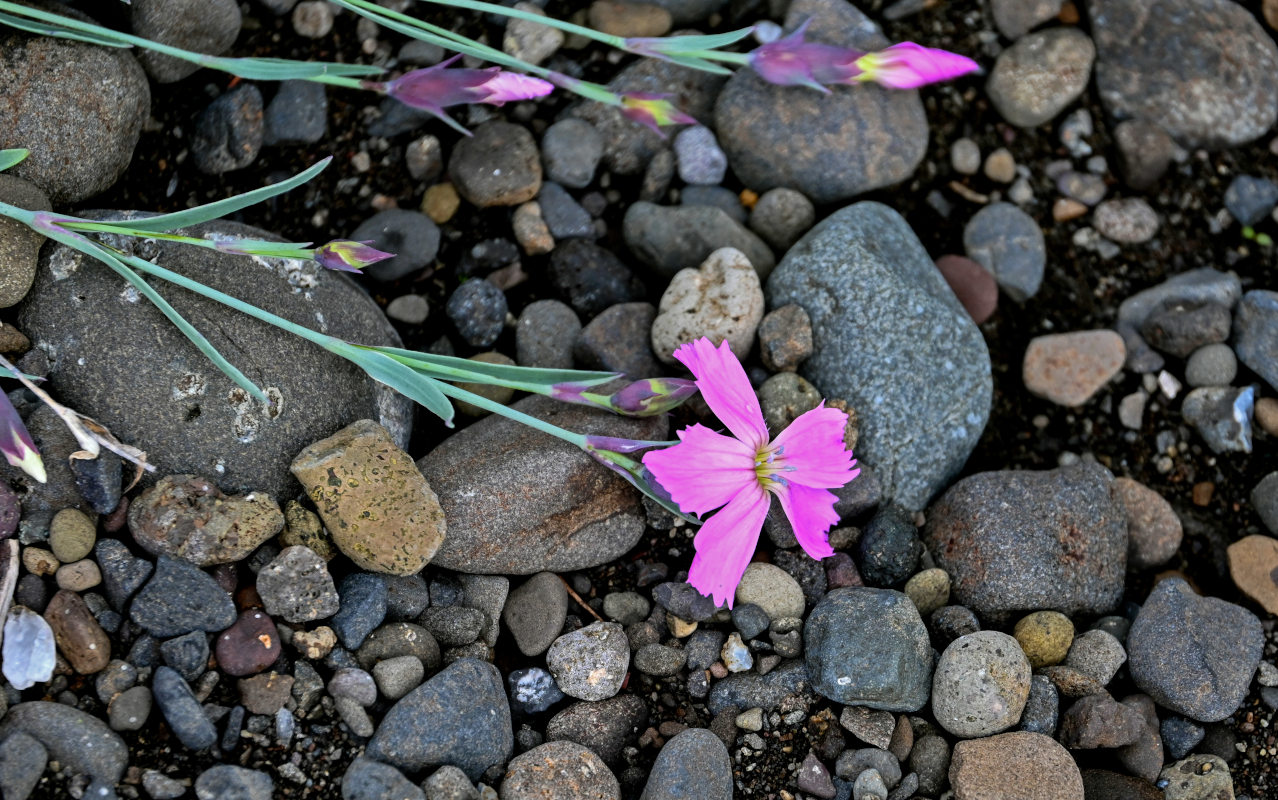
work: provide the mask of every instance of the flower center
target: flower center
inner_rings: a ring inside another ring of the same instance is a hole
[[[794,469],[785,465],[784,448],[770,443],[766,443],[757,450],[755,458],[755,473],[761,487],[766,491],[775,492],[782,487],[788,486],[788,481],[779,474]]]

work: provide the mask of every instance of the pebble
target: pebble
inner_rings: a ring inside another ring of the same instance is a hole
[[[614,2],[610,0],[597,0],[591,4],[588,14],[588,20],[591,27],[602,32],[622,37],[654,37],[663,36],[669,32],[672,24],[671,11],[657,4],[621,2]]]
[[[340,609],[339,597],[326,563],[310,549],[302,546],[292,546],[284,549],[265,567],[258,572],[256,587],[267,613],[291,623],[307,622],[332,616]]]
[[[634,379],[661,374],[665,371],[651,351],[651,328],[657,312],[651,304],[644,302],[633,302],[614,305],[605,310],[584,327],[574,346],[574,359],[581,367],[622,373]]]
[[[1180,358],[1184,358],[1203,345],[1223,342],[1229,336],[1230,324],[1230,310],[1221,304],[1168,301],[1157,306],[1151,311],[1140,329],[1142,336],[1149,344],[1162,351]]]
[[[836,791],[829,772],[817,756],[813,753],[809,753],[800,766],[796,779],[796,788],[814,797],[821,798],[835,798]]]
[[[610,251],[586,240],[574,239],[565,242],[555,248],[550,258],[549,276],[558,293],[577,311],[585,317],[594,317],[613,305],[644,299],[645,294],[641,284],[630,270]],[[571,348],[572,337],[559,343],[561,347]],[[534,303],[524,310],[526,315],[532,309]]]
[[[502,613],[502,620],[522,653],[527,656],[536,656],[546,651],[558,636],[562,628],[567,612],[567,593],[563,583],[554,573],[541,572],[510,592]]]
[[[1197,596],[1180,578],[1168,578],[1157,585],[1135,619],[1127,638],[1128,666],[1133,682],[1160,705],[1192,719],[1205,722],[1222,720],[1232,713],[1243,700],[1261,655],[1263,636],[1258,620],[1252,613],[1241,607],[1216,598]]]
[[[765,423],[772,431],[779,431],[789,426],[797,417],[817,407],[821,402],[821,394],[813,385],[795,373],[787,372],[774,375],[764,382],[757,392]],[[779,506],[770,508],[769,515],[774,523],[767,527],[774,535],[786,535],[784,542],[789,547],[798,543],[793,537],[792,527]]]
[[[1058,739],[1063,745],[1073,750],[1122,747],[1136,742],[1144,728],[1144,720],[1140,712],[1116,701],[1106,693],[1100,693],[1081,698],[1070,706],[1061,717]]]
[[[1237,375],[1237,359],[1232,349],[1225,343],[1213,343],[1204,345],[1196,350],[1189,356],[1185,369],[1186,382],[1192,387],[1215,386],[1228,386]]]
[[[29,546],[22,549],[22,563],[24,568],[28,573],[39,576],[52,576],[61,565],[57,559],[50,551],[43,548]]]
[[[418,181],[434,181],[441,175],[443,167],[442,150],[439,139],[433,135],[427,134],[415,139],[405,147],[405,164],[411,177]],[[416,40],[412,40],[409,44],[423,44]]]
[[[427,800],[479,800],[479,795],[476,791],[475,787],[463,771],[452,765],[445,765],[438,768],[422,785],[427,793]]]
[[[351,650],[356,650],[371,632],[381,624],[385,617],[387,609],[387,586],[385,580],[379,575],[368,573],[353,573],[344,578],[338,590],[340,608],[329,623],[342,645]],[[379,485],[384,489],[389,487]]]
[[[1272,533],[1278,536],[1278,471],[1269,474],[1263,478],[1253,488],[1250,496],[1252,504],[1261,520]]]
[[[1059,222],[1069,221],[1081,217],[1087,213],[1087,206],[1075,200],[1066,198],[1058,198],[1053,205],[1052,211],[1053,219]]]
[[[742,638],[747,640],[754,639],[767,629],[770,624],[770,619],[766,611],[756,604],[737,601],[731,612],[733,624],[741,634]]]
[[[950,733],[967,738],[993,735],[1012,726],[1019,721],[1030,690],[1031,667],[1028,660],[1012,637],[996,631],[980,631],[959,638],[946,647],[939,660],[933,677],[932,704],[937,721]]]
[[[715,185],[689,185],[681,188],[679,192],[679,200],[682,205],[695,206],[706,206],[718,208],[739,224],[747,224],[750,211],[742,203],[740,196],[730,189]]]
[[[1134,694],[1123,699],[1121,704],[1136,712],[1140,716],[1142,724],[1136,741],[1118,750],[1119,760],[1131,773],[1151,782],[1155,781],[1165,761],[1165,755],[1160,733],[1159,720],[1155,704],[1151,698],[1142,694]]]
[[[856,776],[852,792],[853,800],[888,800],[888,789],[883,778],[877,770],[871,768],[863,771]]]
[[[123,691],[111,699],[108,706],[108,722],[113,731],[133,731],[140,730],[147,724],[153,705],[153,696],[151,690],[144,686],[133,686]]]
[[[1017,730],[1054,736],[1057,727],[1059,708],[1059,692],[1050,679],[1042,675],[1034,675],[1031,679],[1029,694]]]
[[[188,561],[198,566],[209,566],[240,561],[284,528],[284,516],[274,498],[264,492],[251,492],[236,496],[225,495],[215,483],[194,475],[170,475],[162,478],[133,501],[128,510],[129,529],[137,543],[150,552]]]
[[[727,166],[727,158],[718,143],[713,132],[704,126],[696,125],[685,128],[675,136],[673,144],[679,176],[686,184],[716,186],[722,182],[726,174]]]
[[[806,310],[796,304],[788,304],[766,314],[759,323],[758,332],[761,358],[766,368],[774,372],[794,372],[813,352],[813,338],[810,318]]]
[[[998,294],[998,285],[992,272],[973,259],[955,255],[945,255],[936,261],[936,266],[973,321],[978,325],[987,321],[997,308]]]
[[[415,773],[443,764],[452,764],[462,769],[470,780],[476,780],[491,767],[505,764],[513,752],[514,742],[509,708],[501,675],[493,665],[464,657],[454,662],[394,704],[381,721],[366,748],[368,757],[390,764],[407,773]],[[438,709],[449,709],[451,713],[440,715]]]
[[[166,666],[160,666],[155,671],[152,682],[152,690],[154,699],[170,728],[184,746],[192,750],[202,750],[213,746],[217,740],[217,733],[212,722],[207,718],[190,687],[178,672]]]
[[[499,120],[492,120],[475,127],[471,136],[458,140],[448,164],[448,173],[462,198],[481,208],[500,206],[516,206],[537,196],[542,180],[540,155],[531,134],[521,126]],[[539,25],[544,30],[553,30]]]
[[[93,521],[83,512],[77,509],[69,508],[60,511],[54,515],[49,527],[49,544],[54,555],[65,564],[85,558],[92,550],[96,540],[96,527]]]
[[[910,752],[909,761],[909,769],[919,776],[918,793],[927,796],[938,796],[944,787],[950,762],[950,749],[947,741],[940,735],[926,735],[919,738]]]
[[[360,667],[367,670],[372,669],[380,661],[406,655],[411,655],[419,659],[427,670],[434,670],[439,667],[441,660],[438,643],[426,629],[416,624],[405,622],[386,623],[372,633],[356,653],[357,661]],[[294,634],[295,641],[298,634]]]
[[[7,779],[15,765],[9,759],[10,748],[19,749],[34,759],[34,765],[41,765],[41,751],[32,745],[32,740],[42,746],[50,760],[55,760],[73,774],[87,775],[113,785],[121,779],[128,763],[128,747],[123,739],[97,717],[72,706],[56,702],[32,701],[12,705],[0,721],[0,741],[6,744],[0,751],[0,775]],[[43,770],[35,770],[34,777],[38,779]],[[30,775],[24,770],[17,770],[19,775]],[[6,797],[11,786],[5,785]]]
[[[351,240],[371,242],[373,247],[384,252],[393,253],[394,257],[377,263],[363,270],[365,274],[380,282],[390,282],[417,272],[431,263],[439,251],[441,236],[440,230],[431,218],[421,213],[404,209],[388,209],[377,213],[360,224],[350,235]]]
[[[131,595],[147,581],[153,569],[153,565],[147,560],[133,556],[126,546],[114,539],[101,539],[95,544],[94,557],[102,573],[104,591],[113,608],[122,611]]]
[[[231,598],[213,578],[188,561],[160,554],[153,576],[137,594],[130,608],[131,620],[153,636],[164,638],[181,635],[193,631],[215,632],[229,627],[235,620],[235,609]]]
[[[546,299],[530,303],[521,314],[515,330],[517,361],[520,366],[558,369],[569,369],[573,366],[572,345],[581,329],[581,324],[575,312],[567,305],[557,300]]]
[[[1243,226],[1252,226],[1264,220],[1278,203],[1278,185],[1268,179],[1247,175],[1238,175],[1231,182],[1224,195],[1225,206],[1233,217]]]
[[[425,321],[429,314],[429,303],[425,297],[415,294],[407,294],[396,297],[387,305],[386,314],[390,319],[411,325],[419,325]]]
[[[1173,715],[1166,718],[1161,722],[1160,730],[1162,740],[1167,750],[1168,755],[1173,759],[1182,759],[1202,741],[1205,735],[1205,729],[1197,723],[1180,716]]]
[[[1157,784],[1162,787],[1164,800],[1232,800],[1234,793],[1233,781],[1227,763],[1216,755],[1196,754],[1169,765],[1160,772]]]
[[[285,80],[280,82],[277,92],[265,109],[264,116],[264,144],[268,146],[291,145],[309,145],[318,143],[327,133],[328,102],[324,84],[303,80]]]
[[[1001,33],[1009,39],[1016,40],[1042,23],[1055,18],[1060,12],[1063,4],[1062,0],[992,0],[991,9],[996,26]]]
[[[1114,636],[1103,630],[1093,629],[1078,635],[1073,641],[1063,664],[1095,679],[1100,685],[1108,685],[1127,658],[1122,645]]]
[[[233,625],[218,636],[215,652],[219,668],[227,674],[238,677],[260,672],[275,663],[281,654],[282,642],[276,626],[267,614],[257,609],[244,609]]]
[[[8,644],[4,649],[4,677],[16,690],[25,690],[38,683],[48,682],[52,678],[57,662],[54,630],[45,619],[31,609],[21,605],[14,605],[8,610],[3,622],[3,635]]]
[[[388,800],[393,797],[397,800],[426,800],[427,795],[394,767],[362,757],[357,757],[350,765],[341,781],[343,800]]]
[[[161,642],[159,649],[164,663],[175,670],[189,683],[195,683],[205,671],[208,664],[210,653],[206,636],[203,632],[193,631],[193,632]]]
[[[444,182],[435,184],[427,188],[423,195],[419,211],[435,223],[441,225],[451,220],[460,208],[461,200],[453,183]],[[514,224],[529,216],[528,211],[523,214],[517,208]],[[536,207],[538,211],[536,219],[539,225],[544,229],[544,221],[540,220],[539,207]],[[537,204],[525,204],[519,209],[535,207]],[[544,235],[549,238],[548,228]],[[516,236],[519,232],[519,228],[515,228]],[[375,269],[379,264],[369,269]]]
[[[603,152],[603,138],[597,129],[587,121],[575,118],[566,118],[553,123],[543,134],[541,146],[541,159],[548,179],[570,188],[583,188],[591,184]]]
[[[623,220],[623,234],[627,247],[638,260],[663,277],[672,277],[680,270],[705,261],[718,249],[729,247],[739,250],[763,280],[771,272],[776,262],[771,250],[762,240],[719,208],[693,205],[661,206],[639,200],[628,208]]]
[[[1016,162],[1010,151],[1005,148],[998,148],[987,156],[984,163],[984,174],[991,180],[997,183],[1008,184],[1012,183],[1017,177]]]
[[[1169,503],[1156,492],[1130,478],[1118,477],[1111,486],[1111,492],[1125,510],[1128,528],[1128,568],[1132,570],[1148,569],[1166,563],[1179,549],[1183,534],[1181,522]]]
[[[1254,385],[1239,389],[1231,387],[1204,387],[1194,389],[1187,394],[1181,408],[1183,419],[1195,426],[1213,452],[1251,452],[1252,438],[1250,421],[1255,390]]]
[[[1026,388],[1032,393],[1062,406],[1077,407],[1085,404],[1112,379],[1121,372],[1126,356],[1126,350],[1121,336],[1110,330],[1093,330],[1037,336],[1030,341],[1023,361],[1023,377]]]
[[[896,727],[896,720],[892,712],[878,711],[856,706],[846,706],[839,717],[839,724],[859,739],[881,750],[887,750],[891,742],[893,733]]]
[[[88,559],[84,559],[73,563],[61,565],[55,574],[55,582],[60,589],[76,592],[84,592],[101,584],[101,573],[96,563]]]
[[[642,795],[645,800],[732,800],[734,783],[732,763],[727,749],[722,740],[709,730],[702,728],[688,728],[669,739],[659,753],[650,771]]]
[[[461,284],[450,296],[446,306],[446,313],[457,328],[458,332],[467,343],[475,347],[491,347],[502,332],[508,309],[507,300],[502,290],[486,280],[472,279]]]
[[[1082,777],[1077,766],[1067,750],[1048,736],[1030,732],[1012,732],[981,739],[961,741],[955,745],[949,772],[956,800],[1084,800]]]
[[[611,620],[623,625],[629,625],[647,618],[650,608],[649,600],[634,592],[611,592],[603,597],[603,613]]]
[[[922,617],[926,617],[948,603],[950,594],[950,580],[948,574],[942,569],[932,568],[916,573],[906,582],[903,591],[915,605]]]
[[[334,11],[335,7],[323,0],[303,0],[294,6],[291,19],[294,30],[298,35],[312,39],[319,39],[328,35],[331,31],[334,20]]]
[[[879,510],[866,526],[857,544],[857,552],[860,572],[867,585],[887,587],[901,585],[916,569],[922,550],[911,515],[899,506],[887,504]]]
[[[574,238],[593,238],[596,234],[594,224],[590,214],[560,185],[551,181],[544,181],[538,195],[538,205],[543,220],[554,239],[559,240]]]
[[[1267,382],[1271,388],[1278,389],[1278,291],[1252,290],[1243,295],[1235,311],[1233,322],[1233,346],[1238,359]]]
[[[33,792],[45,769],[48,759],[48,752],[40,742],[22,731],[16,731],[4,740],[5,747],[0,753],[0,790],[4,796],[25,799]]]
[[[538,65],[550,58],[565,43],[566,35],[563,31],[530,20],[515,18],[507,18],[502,43],[503,52],[526,63]],[[521,2],[514,5],[517,10],[545,17],[545,12],[538,6],[530,2]]]
[[[562,691],[568,695],[582,700],[599,701],[616,695],[624,681],[630,659],[629,647],[622,626],[615,623],[595,622],[590,625],[557,638],[546,653],[547,664]]]
[[[225,764],[216,764],[201,773],[194,783],[197,800],[270,800],[274,795],[274,783],[269,774],[261,771]]]
[[[1096,76],[1100,99],[1112,119],[1144,119],[1158,125],[1185,147],[1214,149],[1246,143],[1263,136],[1278,117],[1278,99],[1269,90],[1272,76],[1278,68],[1278,48],[1251,11],[1229,0],[1202,3],[1197,0],[1178,0],[1162,3],[1158,14],[1146,15],[1144,0],[1109,0],[1087,6],[1098,55]]]
[[[564,800],[620,800],[620,787],[616,778],[600,758],[584,746],[571,741],[553,741],[535,747],[513,759],[507,767],[502,784],[502,797],[511,800],[539,800],[552,797]]]
[[[1022,37],[1011,47],[1000,53],[986,85],[986,90],[999,113],[1014,125],[1025,128],[1034,128],[1052,119],[1082,94],[1088,84],[1097,50],[1086,34],[1074,28],[1053,28]]]
[[[733,633],[729,634],[721,650],[721,659],[728,672],[735,673],[741,673],[749,671],[754,665],[753,657],[749,649],[742,640],[740,633]]]
[[[745,255],[731,247],[713,251],[696,270],[686,269],[676,274],[663,294],[651,330],[652,348],[667,365],[677,363],[671,354],[681,345],[707,336],[715,344],[727,340],[734,354],[743,359],[751,350],[756,331],[763,316],[765,301],[758,275]]]
[[[916,711],[926,702],[930,687],[932,660],[927,634],[915,607],[904,594],[887,589],[847,588],[831,591],[816,606],[808,617],[804,632],[806,665],[813,689],[823,696],[841,703],[889,711]]]
[[[980,148],[976,142],[969,138],[964,137],[955,141],[951,146],[950,155],[951,164],[955,171],[964,175],[974,175],[980,168],[982,162]]]
[[[1093,225],[1099,233],[1112,241],[1127,244],[1140,244],[1150,241],[1157,232],[1161,222],[1157,214],[1143,198],[1123,198],[1105,201],[1098,206],[1093,215]]]
[[[1068,614],[1104,614],[1116,607],[1122,598],[1127,544],[1126,520],[1122,507],[1109,496],[1110,472],[1095,464],[1084,462],[1048,471],[1004,471],[979,473],[957,482],[931,507],[923,534],[924,543],[951,577],[953,600],[971,608],[982,619],[994,623],[1008,622],[1026,608],[1052,608]]]
[[[868,771],[876,773],[886,788],[896,786],[902,778],[900,765],[892,754],[879,748],[862,748],[858,749],[849,749],[840,754],[835,765],[835,772],[838,777],[847,780],[852,780]]]
[[[277,712],[289,701],[295,678],[290,675],[283,675],[271,670],[239,680],[237,684],[241,703],[248,713],[260,715],[271,716]]]
[[[892,209],[871,201],[848,206],[825,219],[790,251],[767,282],[766,295],[772,308],[794,302],[809,310],[814,333],[814,355],[805,362],[804,375],[827,395],[844,399],[858,411],[861,466],[870,466],[881,485],[882,495],[909,509],[919,508],[960,470],[988,418],[991,390],[989,359],[982,335],[953,294],[905,220]],[[921,398],[909,408],[875,403],[873,398],[902,395]],[[928,321],[927,337],[910,334],[921,318]],[[864,472],[847,491],[869,489]]]
[[[747,226],[777,252],[785,252],[812,227],[816,219],[816,213],[812,201],[798,191],[785,187],[775,187],[760,195],[749,215]]]
[[[648,723],[648,709],[642,700],[632,694],[623,694],[606,700],[595,702],[578,702],[555,714],[546,725],[546,739],[550,741],[569,740],[588,747],[607,763],[615,765],[621,757],[624,748],[634,731],[642,729]]]
[[[243,84],[218,97],[195,118],[190,143],[190,150],[193,162],[200,171],[208,175],[218,175],[247,167],[255,161],[264,142],[263,99],[260,91],[254,84]]]
[[[379,691],[385,697],[391,700],[398,700],[421,684],[426,672],[421,659],[414,655],[405,655],[385,659],[373,666],[372,673]]]
[[[802,590],[797,581],[782,569],[772,564],[755,562],[748,565],[736,590],[735,603],[749,603],[760,607],[771,620],[784,618],[803,617],[805,609],[805,600]]]
[[[1278,400],[1268,397],[1263,397],[1256,400],[1254,404],[1254,418],[1260,428],[1271,436],[1278,436]]]
[[[419,621],[437,641],[446,646],[457,647],[467,645],[478,640],[485,622],[483,612],[470,608],[455,605],[446,607],[431,607],[424,612]]]
[[[1227,552],[1231,578],[1241,591],[1272,614],[1278,610],[1278,582],[1273,578],[1278,567],[1278,540],[1269,536],[1253,534],[1245,537],[1229,546]],[[1264,499],[1258,492],[1263,488],[1271,491],[1270,498],[1278,494],[1278,473],[1272,473],[1257,486],[1253,495]],[[1253,499],[1253,503],[1262,514],[1266,509]]]
[[[1128,186],[1135,191],[1144,191],[1152,187],[1166,173],[1176,150],[1176,145],[1170,136],[1156,124],[1142,119],[1129,119],[1121,122],[1114,128],[1113,135],[1119,151],[1121,171]]]

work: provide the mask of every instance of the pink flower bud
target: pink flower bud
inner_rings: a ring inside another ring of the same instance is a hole
[[[645,125],[664,138],[665,134],[661,130],[661,126],[677,124],[697,124],[695,119],[679,110],[667,99],[668,95],[643,92],[636,92],[620,95],[621,114],[632,121]]]
[[[874,53],[866,54],[855,62],[862,72],[858,79],[872,81],[891,88],[900,89],[911,89],[938,82],[950,80],[980,70],[979,64],[969,58],[943,50],[925,47],[911,42],[903,42]]]
[[[9,464],[22,470],[41,484],[47,481],[46,471],[39,453],[20,416],[6,395],[0,392],[0,450]]]
[[[444,111],[446,107],[474,103],[501,105],[506,102],[540,97],[549,94],[554,88],[551,83],[537,78],[503,71],[497,67],[483,69],[447,68],[461,56],[459,55],[431,67],[412,71],[384,84],[370,84],[371,88],[376,88],[410,106],[427,111],[454,126],[459,127]]]
[[[362,269],[380,261],[394,257],[395,254],[383,252],[371,247],[372,241],[359,242],[346,240],[334,240],[314,250],[313,259],[327,269],[350,272],[358,272]]]

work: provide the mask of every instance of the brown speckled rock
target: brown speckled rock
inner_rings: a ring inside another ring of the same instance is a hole
[[[6,218],[0,218],[0,307],[9,307],[21,300],[30,288],[35,277],[39,251],[45,237],[19,222]],[[0,201],[29,210],[51,210],[49,198],[34,184],[8,174],[0,174]],[[16,330],[6,325],[9,332]],[[12,352],[7,349],[2,352]]]
[[[1128,569],[1145,569],[1163,564],[1175,554],[1181,543],[1183,535],[1182,524],[1172,507],[1161,495],[1138,482],[1126,477],[1117,477],[1111,486],[1111,492],[1116,500],[1123,505],[1127,519],[1129,544],[1128,551]]]
[[[1083,405],[1120,372],[1126,358],[1126,348],[1120,335],[1111,330],[1093,330],[1039,336],[1031,340],[1023,361],[1023,378],[1026,387],[1030,392],[1060,405],[1075,407]]]
[[[111,642],[106,633],[97,622],[84,600],[75,592],[60,590],[52,598],[43,615],[53,632],[59,650],[79,674],[88,675],[99,672],[108,665],[111,655]]]
[[[129,527],[136,541],[149,552],[182,558],[199,566],[232,563],[244,558],[264,542],[279,533],[284,525],[284,517],[273,497],[263,492],[253,492],[240,496],[226,496],[212,482],[195,475],[164,476],[154,487],[145,491],[129,507]]]
[[[584,746],[567,740],[544,743],[518,756],[509,763],[502,785],[503,796],[520,800],[616,800],[620,797],[620,788],[616,778],[600,758]]]
[[[315,504],[338,549],[362,569],[393,575],[412,575],[430,562],[446,536],[445,514],[434,491],[408,455],[395,444],[387,430],[371,420],[360,420],[330,437],[310,445],[293,460],[291,469]]]
[[[1012,732],[981,739],[961,741],[954,747],[949,773],[956,800],[1084,800],[1083,782],[1078,768],[1068,751],[1050,737],[1042,734],[1025,732]]]

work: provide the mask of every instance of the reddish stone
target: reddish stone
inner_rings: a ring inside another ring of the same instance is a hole
[[[998,287],[994,277],[991,273],[974,260],[958,255],[945,255],[936,261],[936,266],[950,287],[976,324],[984,323],[996,310],[998,299]]]
[[[54,596],[45,610],[44,617],[52,630],[58,647],[75,671],[84,675],[94,674],[105,668],[110,661],[111,653],[110,639],[98,623],[84,600],[75,592],[60,590]]]
[[[219,635],[215,647],[216,659],[222,671],[233,676],[245,676],[259,673],[276,662],[281,652],[281,642],[276,626],[267,614],[259,609],[245,609],[235,623]]]

